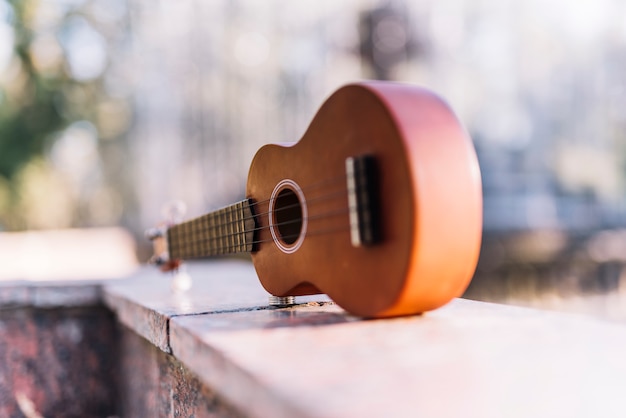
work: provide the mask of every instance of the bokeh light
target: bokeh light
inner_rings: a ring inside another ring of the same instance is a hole
[[[423,84],[445,96],[473,137],[481,164],[484,194],[484,246],[476,277],[468,293],[470,297],[527,304],[566,299],[576,295],[625,295],[624,232],[626,225],[626,3],[620,0],[534,0],[523,2],[511,0],[345,1],[315,0],[150,2],[143,0],[59,0],[10,2],[0,0],[0,230],[107,226],[121,225],[141,240],[142,230],[161,221],[163,204],[176,198],[186,202],[191,217],[242,198],[249,164],[256,150],[265,143],[298,141],[323,99],[344,83],[368,77]],[[139,245],[140,258],[146,259],[147,245]]]

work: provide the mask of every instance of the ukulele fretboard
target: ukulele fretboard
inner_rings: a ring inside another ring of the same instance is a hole
[[[256,225],[250,202],[246,199],[237,203],[169,228],[167,234],[169,253],[171,259],[189,259],[244,252],[251,252],[253,248],[254,234]]]

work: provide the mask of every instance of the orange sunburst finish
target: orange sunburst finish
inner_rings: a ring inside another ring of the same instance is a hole
[[[247,196],[256,203],[258,247],[251,255],[261,283],[270,293],[279,296],[325,293],[350,313],[368,318],[412,314],[434,309],[461,295],[471,279],[478,259],[482,225],[482,199],[479,168],[471,140],[447,105],[432,92],[410,85],[380,82],[365,82],[345,86],[333,94],[321,107],[302,139],[291,147],[268,145],[261,148],[253,160],[248,177]],[[345,158],[365,154],[375,156],[379,176],[382,241],[376,245],[356,247],[351,244],[347,207]],[[269,204],[275,186],[286,179],[298,185],[303,192],[307,214],[306,231],[298,249],[288,254],[279,248],[269,230]]]

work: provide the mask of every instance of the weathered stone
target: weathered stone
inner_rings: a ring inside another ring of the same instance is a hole
[[[605,323],[580,317],[457,299],[441,309],[419,316],[368,321],[348,315],[325,298],[303,298],[304,303],[288,308],[271,308],[250,264],[228,261],[194,264],[189,267],[196,286],[185,295],[171,292],[168,277],[149,269],[136,278],[105,285],[101,296],[126,327],[116,330],[113,317],[99,306],[98,291],[86,290],[73,301],[89,308],[68,308],[67,301],[71,291],[56,287],[38,308],[18,308],[24,301],[17,286],[1,295],[10,307],[0,311],[0,417],[85,416],[227,417],[245,415],[254,417],[423,416],[525,417],[530,416],[626,416],[626,357],[619,351],[626,346],[626,334],[622,325]],[[26,303],[34,304],[36,291],[29,291]]]
[[[42,416],[47,417],[105,417],[117,414],[116,389],[117,335],[115,330],[114,319],[110,312],[101,308],[84,309],[17,309],[0,311],[0,417]]]
[[[30,294],[28,289],[24,284],[24,282],[0,282],[0,309],[8,309],[23,306],[30,306]]]
[[[290,308],[232,312],[207,315],[176,317],[171,320],[170,329],[170,339],[175,356],[182,361],[203,380],[247,414],[258,417],[307,417],[315,415],[265,384],[265,376],[256,375],[240,365],[236,359],[231,358],[229,352],[220,350],[208,343],[204,336],[210,339],[213,334],[226,334],[234,337],[240,332],[248,330],[308,327],[325,327],[359,320],[348,315],[334,304],[327,302],[316,303],[312,302]],[[287,386],[295,379],[308,378],[299,374],[300,365],[289,362],[279,366],[278,373],[288,372],[292,375],[284,382]],[[275,355],[290,351],[288,341],[283,347],[275,346]],[[255,344],[246,345],[246,349],[252,356],[256,351]],[[301,355],[316,357],[315,352],[306,350]],[[264,362],[264,358],[257,358],[258,362]],[[319,399],[322,404],[326,401]]]
[[[333,306],[302,306],[286,310],[221,313],[171,318],[171,345],[174,355],[243,412],[256,417],[330,417],[347,416],[370,417],[390,416],[397,417],[429,416],[444,417],[469,416],[491,417],[564,416],[625,416],[626,401],[622,395],[626,390],[626,357],[620,352],[626,345],[624,327],[579,317],[463,300],[456,300],[441,309],[419,316],[381,320],[355,320]]]
[[[65,308],[98,306],[102,303],[101,291],[102,281],[45,282],[21,281],[11,281],[9,282],[0,282],[0,309],[9,309],[21,307],[48,308]]]
[[[212,313],[264,309],[268,307],[268,294],[261,286],[251,263],[239,260],[224,260],[211,262],[193,262],[186,265],[187,271],[193,279],[193,288],[186,292],[176,292],[172,290],[172,275],[163,273],[153,267],[144,268],[130,280],[113,282],[104,287],[103,296],[105,304],[117,314],[120,322],[132,329],[165,352],[170,352],[168,322],[170,318],[182,315],[208,314]],[[327,296],[317,296],[297,299],[303,303],[313,300],[328,301]]]
[[[101,304],[101,288],[100,284],[94,283],[80,283],[72,284],[68,283],[54,284],[43,284],[32,283],[29,288],[31,295],[31,303],[33,307],[41,308],[82,307],[93,306]]]
[[[153,345],[133,332],[123,327],[120,334],[121,383],[120,387],[121,415],[125,417],[172,417],[219,418],[242,417],[240,413],[197,378],[195,374],[174,357],[159,350]]]

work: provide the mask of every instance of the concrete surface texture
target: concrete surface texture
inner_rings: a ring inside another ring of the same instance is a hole
[[[620,394],[626,389],[626,359],[619,354],[619,347],[626,347],[626,336],[623,326],[577,316],[463,300],[456,300],[443,308],[420,316],[383,320],[365,320],[348,315],[323,297],[309,297],[293,308],[270,309],[250,264],[232,262],[192,264],[189,269],[195,287],[186,294],[169,294],[169,284],[157,271],[146,271],[145,276],[133,284],[118,283],[104,290],[106,300],[125,298],[129,303],[144,306],[150,303],[150,294],[159,294],[152,308],[167,314],[166,331],[169,351],[236,407],[250,416],[300,416],[323,417],[352,416],[493,416],[621,416],[626,413],[626,402]],[[150,317],[134,317],[131,329],[142,329]],[[121,318],[126,305],[116,311]],[[151,283],[149,292],[141,283]]]
[[[121,416],[376,417],[384,416],[403,417],[553,417],[626,416],[626,357],[621,354],[626,344],[625,326],[583,317],[458,299],[438,310],[423,315],[383,320],[365,320],[347,314],[323,296],[303,297],[295,307],[270,307],[251,265],[242,261],[197,262],[187,266],[194,285],[188,292],[172,292],[171,277],[147,268],[131,279],[95,285],[73,284],[85,302],[104,312],[99,302],[109,309],[109,324],[117,321],[116,331],[94,336],[95,342],[107,335],[111,346],[105,354],[117,363],[113,377],[101,371],[102,381],[113,382],[118,391],[112,398]],[[31,332],[29,340],[15,343],[27,347],[47,332],[73,336],[47,324],[51,319],[39,319],[42,329],[16,325],[17,312],[29,312],[28,304],[48,302],[35,312],[74,312],[69,289],[36,290],[21,283],[6,283],[0,287],[0,328],[6,341],[15,340],[21,332]],[[2,346],[3,369],[19,370],[28,360]],[[3,391],[2,405],[14,405],[7,415],[30,406],[14,392]],[[1,387],[15,387],[23,380],[19,372],[0,374]],[[46,391],[49,399],[69,399],[36,379],[29,384]],[[46,397],[30,391],[27,398],[36,411],[42,412]],[[96,386],[82,385],[84,390],[107,395]],[[74,381],[94,382],[78,374]],[[71,373],[74,362],[61,363]],[[36,299],[38,292],[48,296]]]
[[[111,344],[118,339],[113,314],[102,307],[88,308],[46,309],[19,308],[15,309],[0,309],[0,416],[9,418],[18,417],[36,418],[43,417],[107,417],[115,414],[117,409],[117,344]]]

